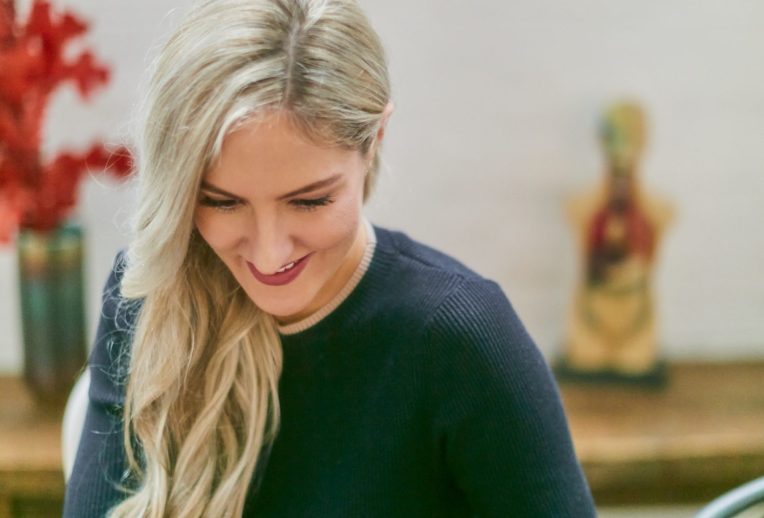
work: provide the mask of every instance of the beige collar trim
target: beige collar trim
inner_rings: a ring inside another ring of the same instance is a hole
[[[364,217],[362,222],[366,225],[367,233],[367,241],[362,259],[351,277],[342,289],[324,306],[312,314],[299,321],[283,325],[277,325],[278,332],[283,335],[295,334],[304,331],[322,320],[337,308],[350,294],[355,288],[367,271],[372,259],[377,242],[375,232],[371,223]]]

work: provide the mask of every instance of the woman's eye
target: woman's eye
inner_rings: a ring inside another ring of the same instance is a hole
[[[316,209],[319,207],[328,205],[334,202],[335,199],[328,195],[319,198],[311,199],[296,199],[289,202],[299,210],[307,211],[311,211]]]
[[[200,204],[206,206],[211,207],[219,211],[224,212],[230,212],[234,210],[239,204],[238,200],[228,199],[217,199],[206,197],[202,197],[200,200]]]

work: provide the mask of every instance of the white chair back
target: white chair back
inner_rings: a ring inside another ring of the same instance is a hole
[[[76,457],[81,435],[83,430],[88,403],[88,394],[90,382],[90,375],[89,370],[85,370],[78,379],[71,392],[67,401],[64,413],[62,427],[62,461],[65,483],[69,480]]]

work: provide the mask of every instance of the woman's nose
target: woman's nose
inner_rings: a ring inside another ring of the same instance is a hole
[[[293,256],[294,248],[291,233],[276,216],[258,216],[249,220],[247,232],[247,244],[246,257],[261,273],[272,274],[296,258]]]

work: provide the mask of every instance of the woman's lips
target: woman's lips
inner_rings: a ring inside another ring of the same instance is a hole
[[[264,284],[271,286],[280,286],[292,282],[302,271],[306,266],[313,253],[311,253],[296,261],[293,267],[281,273],[270,274],[265,274],[257,270],[257,269],[251,262],[247,261],[247,265],[250,271],[256,279]]]

